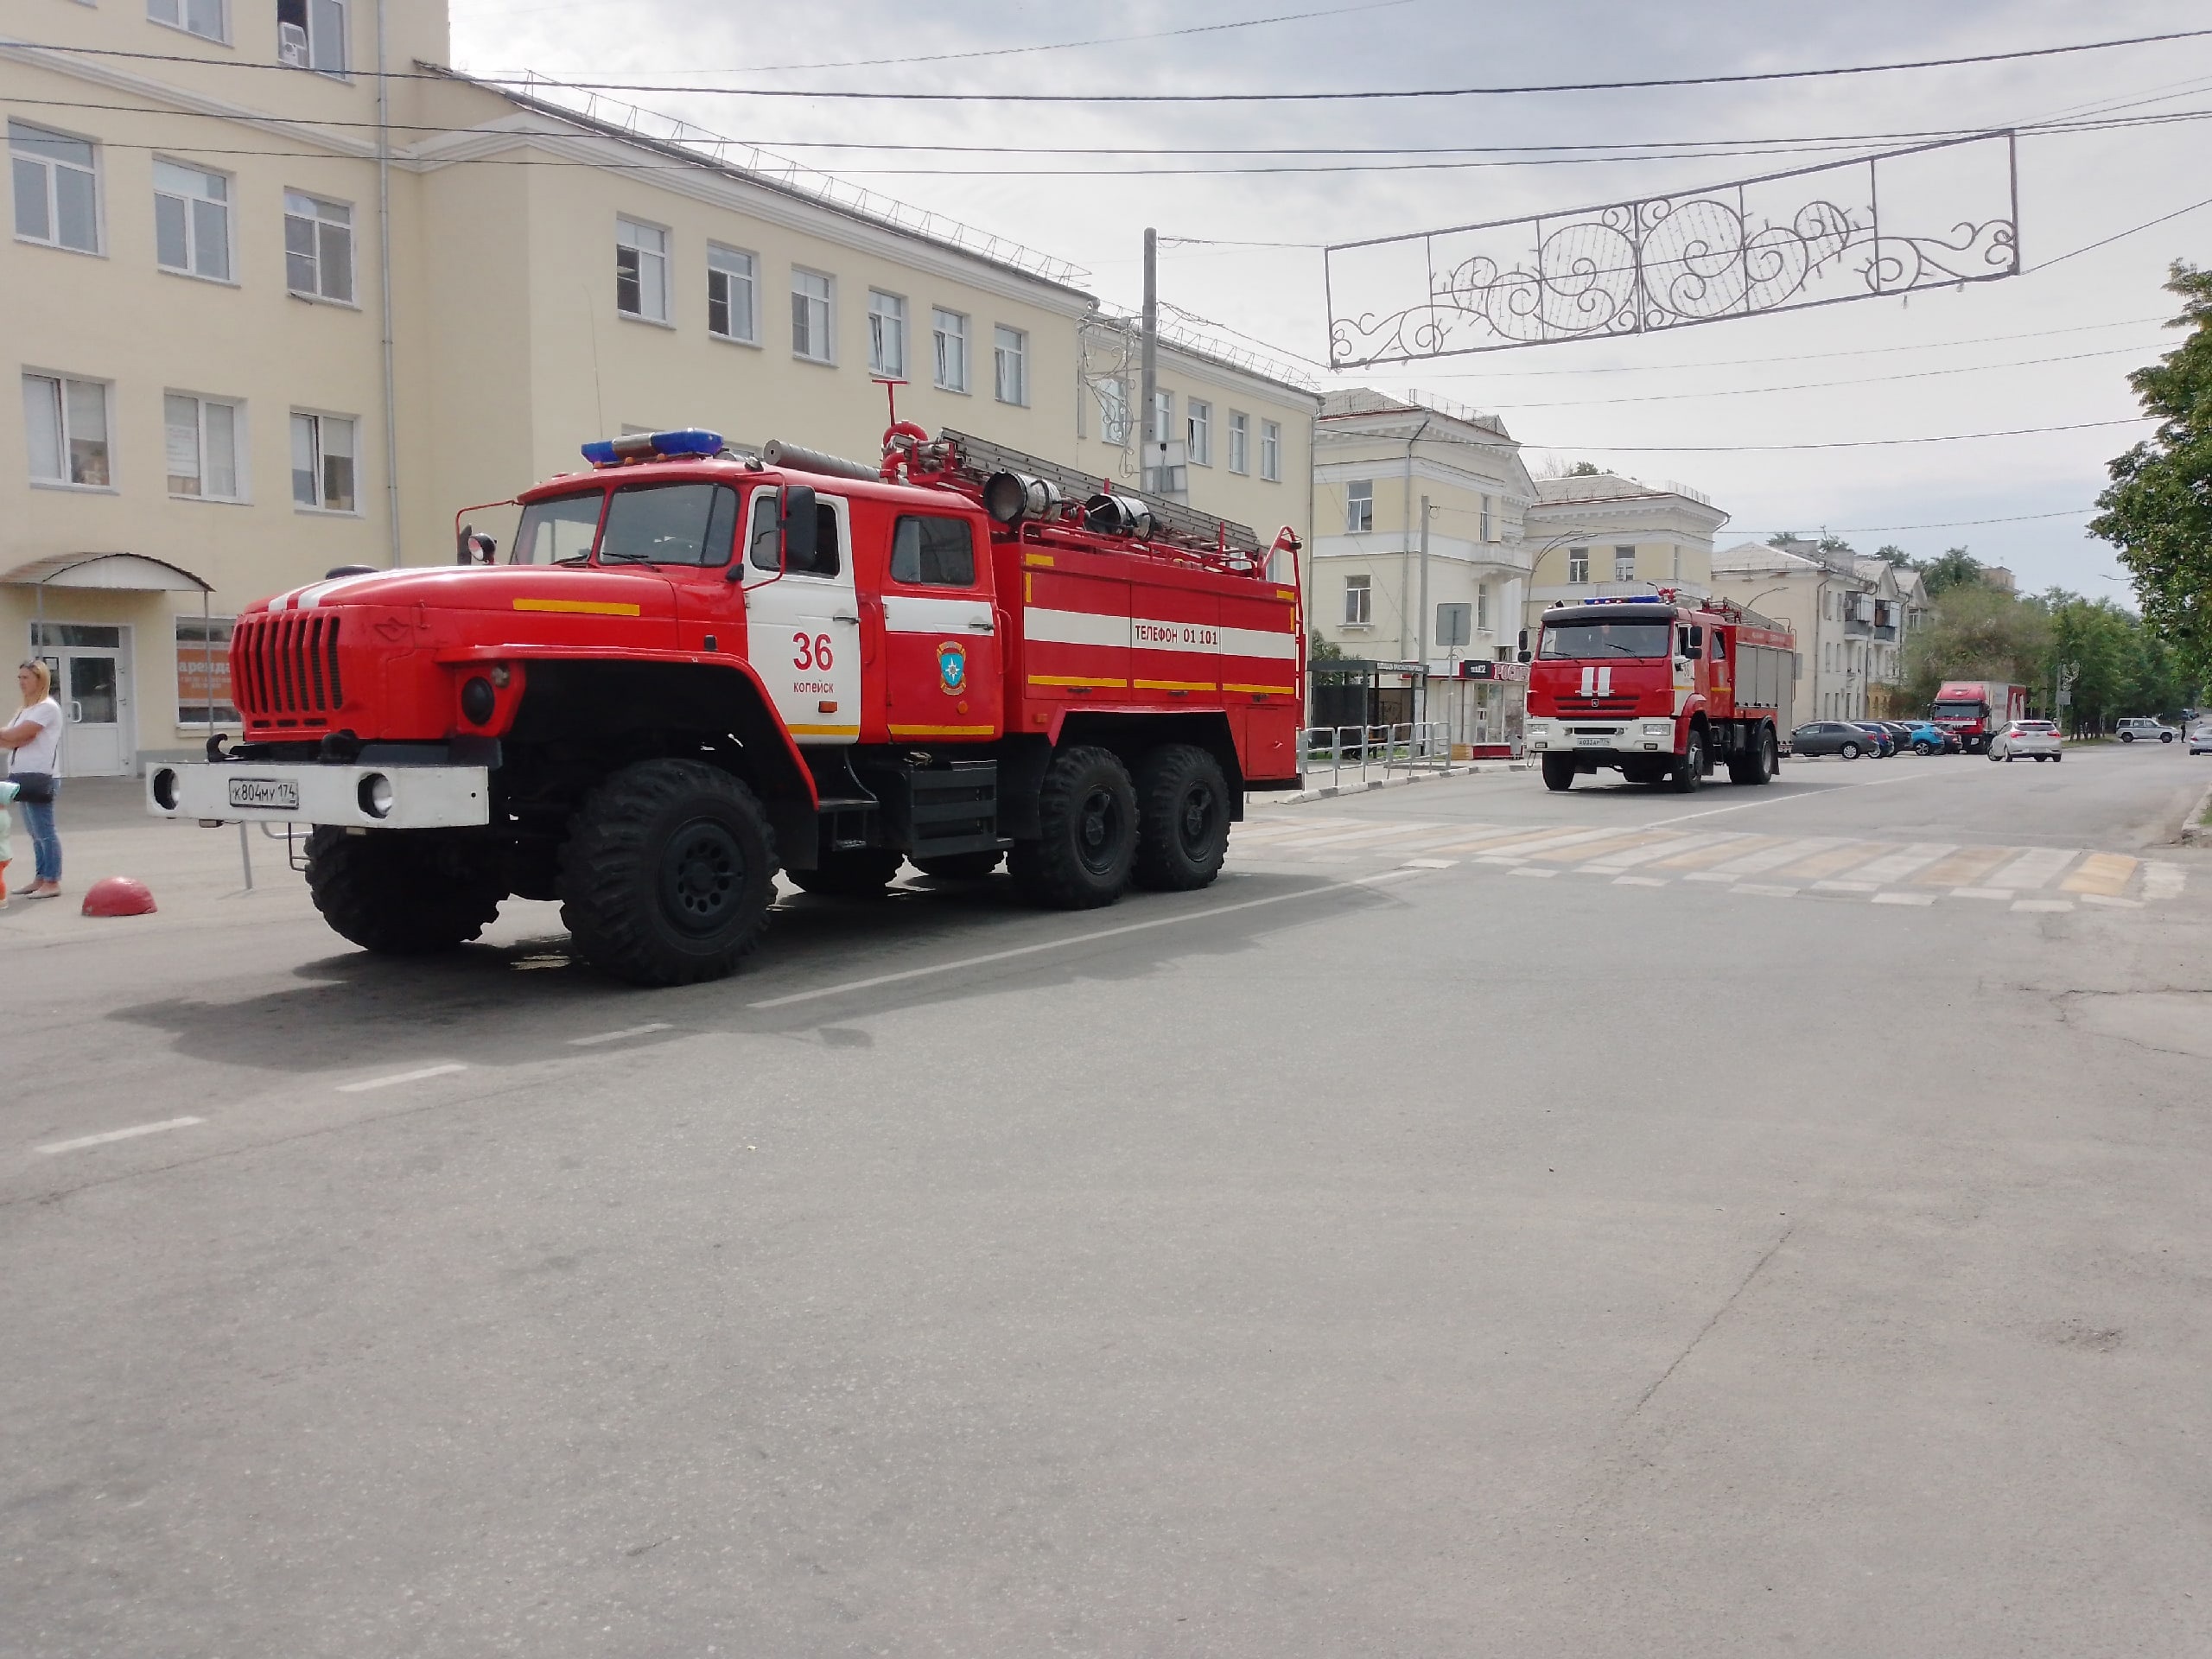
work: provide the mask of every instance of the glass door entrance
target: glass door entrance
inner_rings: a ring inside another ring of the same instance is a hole
[[[64,715],[60,768],[63,776],[116,776],[130,772],[134,757],[130,739],[129,656],[125,630],[118,626],[48,622],[33,626],[34,649],[52,671],[54,696]]]

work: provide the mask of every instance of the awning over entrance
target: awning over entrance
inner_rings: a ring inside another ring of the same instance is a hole
[[[212,592],[211,584],[182,568],[149,556],[122,552],[62,554],[35,560],[0,575],[0,585],[33,586],[41,588],[86,588],[143,592],[173,591]]]

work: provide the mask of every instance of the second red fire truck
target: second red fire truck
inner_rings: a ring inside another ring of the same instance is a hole
[[[347,569],[248,608],[238,621],[229,658],[245,741],[149,777],[151,810],[180,819],[309,823],[308,884],[329,925],[370,950],[409,954],[474,939],[508,895],[556,899],[582,955],[612,975],[644,984],[682,983],[727,974],[760,938],[779,869],[801,888],[849,895],[880,891],[907,860],[941,879],[980,878],[1005,859],[1026,893],[1061,908],[1112,903],[1128,885],[1193,889],[1214,880],[1249,788],[1295,782],[1305,655],[1293,535],[1264,547],[1249,530],[1138,500],[1033,457],[899,423],[872,466],[775,443],[750,456],[696,429],[588,444],[590,467],[523,493],[518,533],[503,566],[490,539],[456,526],[460,568]]]
[[[1650,596],[1594,598],[1545,611],[1529,664],[1526,741],[1550,790],[1567,791],[1577,776],[1616,768],[1630,782],[1694,791],[1721,765],[1737,784],[1765,785],[1777,774],[1782,734],[1789,730],[1796,671],[1795,639],[1791,631],[1722,599],[1694,602],[1662,589]]]

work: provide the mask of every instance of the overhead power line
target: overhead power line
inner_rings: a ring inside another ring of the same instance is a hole
[[[1848,449],[1955,442],[2101,429],[2145,423],[2156,417],[2139,416],[2117,419],[1969,433],[1866,440],[1829,441],[1798,443],[1732,445],[1625,445],[1527,441],[1524,446],[1536,448],[1585,450],[1603,454],[1751,454]]]
[[[563,84],[575,90],[615,92],[677,92],[702,96],[898,103],[986,102],[999,105],[1213,105],[1412,101],[1488,97],[1616,92],[1785,82],[2012,62],[2207,38],[2211,28],[2007,51],[1811,68],[1624,79],[1401,89],[1188,92],[1033,92],[992,89],[975,92],[682,86],[662,81],[569,81]],[[315,73],[278,64],[18,40],[12,43],[67,54],[293,74]],[[359,79],[452,80],[452,73],[436,70],[384,71],[354,69],[348,73]],[[477,76],[467,78],[490,86],[528,85],[515,77]]]

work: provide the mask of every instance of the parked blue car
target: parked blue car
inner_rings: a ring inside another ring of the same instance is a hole
[[[1897,753],[1899,746],[1896,734],[1879,722],[1869,721],[1850,722],[1866,733],[1875,747],[1878,758],[1891,758]]]
[[[1908,741],[1915,753],[1923,756],[1936,753],[1959,751],[1961,745],[1956,735],[1928,721],[1911,722]]]

